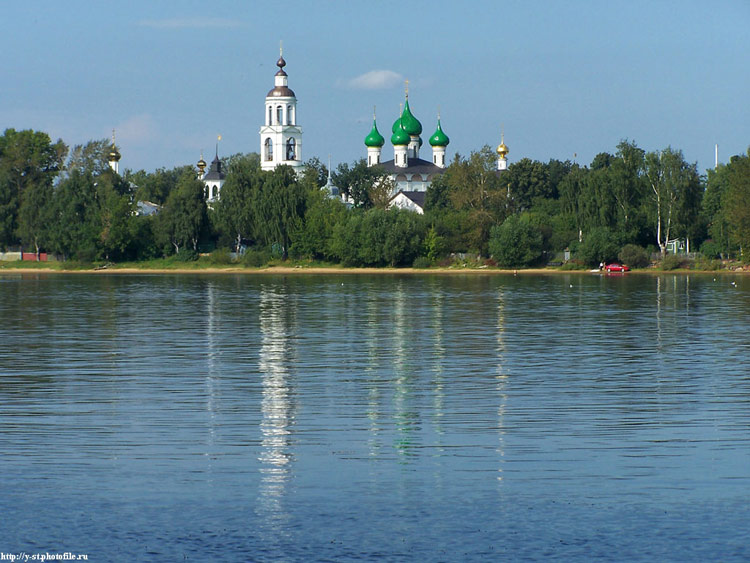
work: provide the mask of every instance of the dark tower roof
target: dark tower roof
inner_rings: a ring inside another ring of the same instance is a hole
[[[203,180],[223,180],[226,175],[223,170],[223,166],[221,161],[217,155],[212,162],[209,170],[204,177]]]

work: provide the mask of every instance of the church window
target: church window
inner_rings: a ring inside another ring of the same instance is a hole
[[[273,143],[271,138],[267,138],[264,143],[265,149],[265,160],[269,161],[273,160]]]
[[[288,105],[287,108],[287,125],[292,125],[291,112],[291,105]]]
[[[278,105],[276,110],[277,112],[276,119],[276,123],[280,125],[284,124],[283,123],[282,114],[282,106]]]
[[[217,199],[218,193],[218,187],[216,186],[213,187],[213,192],[212,199]]]
[[[290,138],[287,142],[286,147],[286,160],[295,160],[296,158],[295,151],[296,147],[296,143],[294,138]]]

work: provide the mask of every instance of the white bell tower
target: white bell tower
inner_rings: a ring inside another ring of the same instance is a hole
[[[301,158],[302,140],[302,130],[297,124],[297,112],[296,108],[297,100],[295,94],[288,86],[288,76],[283,69],[286,64],[281,51],[280,56],[276,64],[279,68],[274,81],[274,88],[268,92],[265,102],[264,124],[260,129],[260,144],[261,166],[263,170],[272,170],[282,164],[292,166],[296,171],[300,171],[303,163]]]

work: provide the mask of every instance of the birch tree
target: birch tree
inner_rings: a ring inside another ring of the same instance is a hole
[[[693,202],[700,199],[700,181],[695,164],[688,164],[685,160],[681,151],[675,151],[670,146],[661,151],[648,153],[645,157],[645,175],[652,194],[652,201],[653,219],[655,223],[657,243],[660,249],[662,257],[666,254],[667,243],[671,240],[675,228],[680,229],[686,234],[686,219],[688,215],[685,210],[692,207],[698,208]]]

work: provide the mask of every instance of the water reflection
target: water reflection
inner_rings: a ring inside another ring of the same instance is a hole
[[[497,417],[498,445],[497,449],[498,457],[498,481],[502,481],[503,477],[505,449],[505,434],[504,421],[507,396],[505,389],[507,384],[508,376],[504,367],[506,322],[505,315],[505,298],[503,288],[499,288],[497,292],[497,363],[496,390],[498,398],[497,413]]]
[[[221,370],[219,339],[221,329],[220,314],[216,295],[218,291],[215,282],[207,282],[206,287],[206,305],[207,317],[206,330],[207,352],[207,370],[205,379],[207,424],[208,428],[206,450],[205,455],[207,459],[207,470],[209,475],[208,484],[213,484],[212,468],[215,449],[217,422],[217,398],[221,379],[220,368]]]
[[[394,378],[394,393],[393,397],[394,409],[394,416],[397,432],[395,447],[400,456],[405,460],[416,445],[414,431],[417,424],[416,415],[411,409],[409,403],[411,391],[411,385],[412,371],[409,363],[410,355],[410,346],[414,345],[414,334],[409,335],[409,312],[407,308],[407,297],[404,287],[404,283],[401,279],[393,293],[393,316],[391,337],[392,341]]]
[[[266,511],[276,519],[283,515],[283,508],[281,501],[290,478],[293,455],[291,449],[291,427],[294,421],[289,380],[290,347],[289,342],[292,308],[288,302],[285,285],[268,285],[261,286],[260,295],[260,320],[261,342],[259,365],[262,387],[261,413],[262,417],[260,428],[262,439],[259,459],[261,466],[260,500]]]

